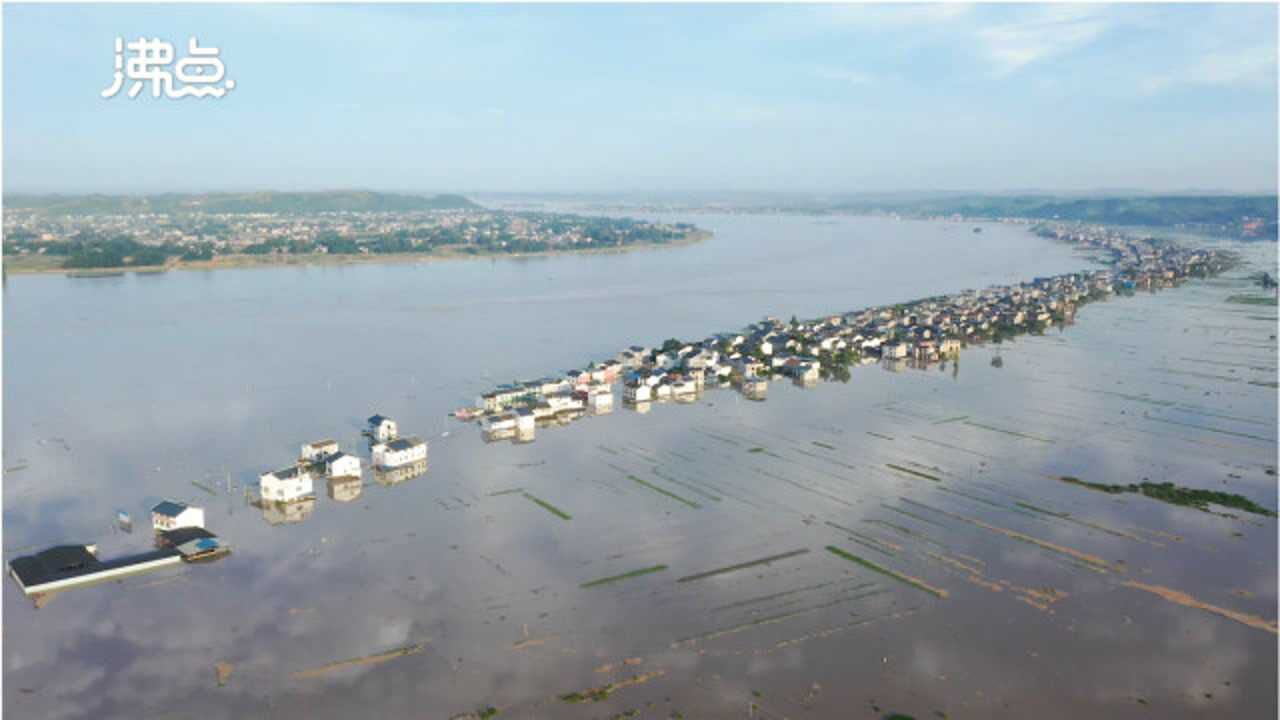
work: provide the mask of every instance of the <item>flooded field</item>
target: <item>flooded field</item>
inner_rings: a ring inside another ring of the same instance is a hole
[[[772,315],[813,315],[1086,267],[1086,259],[1018,230],[879,221],[702,216],[716,239],[670,252],[440,265],[262,270],[93,279],[11,278],[6,288],[5,559],[60,542],[98,542],[109,555],[149,543],[149,522],[128,534],[112,528],[117,508],[141,519],[163,497],[205,506],[208,526],[235,548],[228,559],[58,594],[38,609],[5,582],[4,710],[23,717],[801,717],[1272,717],[1276,711],[1276,307],[1229,300],[1258,294],[1243,276],[1275,264],[1275,246],[1241,247],[1250,265],[1220,278],[1086,306],[1070,328],[964,351],[959,361],[922,370],[874,365],[808,389],[775,380],[764,403],[710,390],[691,403],[656,403],[644,415],[625,408],[539,433],[533,444],[490,443],[445,413],[495,382],[540,374],[638,341],[700,335]],[[381,411],[432,443],[425,475],[326,494],[294,513],[269,513],[245,502],[259,472],[289,463],[301,443],[328,437],[360,449],[363,418]]]

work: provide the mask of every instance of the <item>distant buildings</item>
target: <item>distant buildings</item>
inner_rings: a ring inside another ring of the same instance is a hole
[[[770,377],[788,376],[800,387],[813,387],[823,376],[847,381],[850,366],[877,363],[892,372],[958,358],[963,348],[1071,323],[1080,305],[1119,293],[1173,286],[1187,277],[1213,275],[1232,263],[1230,254],[1211,249],[1194,249],[1151,238],[1136,238],[1095,226],[1049,226],[1036,229],[1039,234],[1077,244],[1106,258],[1107,269],[1036,278],[1031,281],[928,298],[924,300],[788,322],[770,316],[737,332],[718,333],[698,341],[669,340],[657,349],[633,344],[608,360],[557,376],[502,385],[478,397],[477,404],[483,411],[480,425],[486,440],[518,438],[516,430],[531,414],[538,424],[563,424],[581,416],[584,406],[597,415],[612,407],[612,387],[620,378],[624,402],[637,412],[648,412],[652,402],[693,402],[706,388],[734,384],[746,399],[765,400]],[[480,411],[466,410],[455,416],[465,420]],[[522,436],[532,440],[532,430]]]

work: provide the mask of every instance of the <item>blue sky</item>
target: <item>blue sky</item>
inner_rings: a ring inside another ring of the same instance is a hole
[[[383,190],[570,192],[757,190],[841,193],[907,190],[1115,189],[1275,191],[1277,168],[1277,9],[1275,5],[790,5],[715,6],[247,5],[4,5],[3,176],[5,191],[130,192],[364,187]],[[159,36],[184,47],[189,35],[218,48],[237,89],[219,100],[102,99],[98,93],[110,84],[115,36]]]

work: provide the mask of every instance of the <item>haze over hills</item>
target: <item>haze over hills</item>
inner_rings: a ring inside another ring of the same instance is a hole
[[[724,209],[740,212],[846,213],[855,214],[888,213],[920,217],[1012,218],[1049,219],[1126,226],[1196,230],[1229,237],[1277,239],[1277,196],[1273,194],[1237,194],[1221,193],[1151,194],[1138,191],[1119,193],[1079,193],[1035,191],[1016,193],[986,193],[937,191],[899,192],[832,194],[743,192],[702,193],[555,193],[551,194],[479,193],[499,207],[521,199],[552,199],[584,201],[591,205],[637,209],[693,210]],[[478,210],[484,207],[463,195],[384,192],[361,190],[338,190],[318,192],[281,192],[277,191],[116,195],[16,194],[4,197],[6,209],[35,211],[47,216],[85,216],[119,214],[254,213],[295,214],[340,211],[363,212],[404,212],[442,210]]]
[[[320,192],[287,192],[269,191],[230,193],[110,195],[101,194],[79,195],[50,194],[40,195],[18,194],[4,196],[5,209],[37,210],[50,215],[89,215],[154,213],[171,214],[196,212],[215,213],[308,213],[332,211],[374,212],[381,211],[395,212],[480,209],[479,205],[460,195],[449,194],[423,195],[350,190]]]

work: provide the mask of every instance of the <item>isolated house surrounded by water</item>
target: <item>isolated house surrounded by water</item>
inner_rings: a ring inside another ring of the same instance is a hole
[[[126,557],[104,560],[98,558],[96,545],[68,545],[56,546],[35,554],[16,558],[9,563],[10,574],[26,596],[43,596],[49,593],[77,586],[92,584],[178,564],[183,561],[192,562],[219,557],[229,551],[214,534],[197,527],[184,527],[176,530],[161,532],[158,549]]]
[[[425,441],[416,437],[394,439],[387,443],[380,443],[373,446],[372,451],[373,464],[378,468],[395,468],[418,462],[426,461],[428,448]]]
[[[290,502],[314,496],[314,487],[312,473],[299,465],[294,465],[287,468],[262,474],[260,478],[260,493],[262,500],[276,502]]]
[[[203,508],[190,506],[180,502],[170,501],[165,501],[160,503],[152,509],[153,528],[158,532],[173,530],[185,527],[203,527],[205,519]]]
[[[387,417],[376,414],[368,418],[369,432],[374,441],[381,443],[385,443],[398,438],[398,427],[395,421]]]

